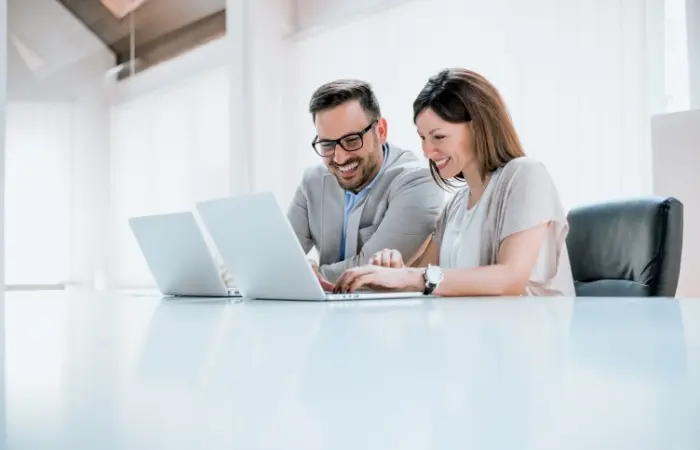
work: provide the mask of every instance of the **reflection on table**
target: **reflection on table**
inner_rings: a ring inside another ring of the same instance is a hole
[[[450,448],[511,449],[695,449],[700,448],[700,385],[700,301],[663,299],[425,299],[331,303],[169,299],[78,292],[59,294],[7,294],[5,305],[7,391],[5,396],[8,448],[111,449],[193,448],[300,449],[446,449]]]

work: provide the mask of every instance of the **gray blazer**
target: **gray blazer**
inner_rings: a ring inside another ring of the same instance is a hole
[[[383,172],[366,196],[354,206],[348,219],[345,254],[349,258],[339,262],[345,207],[345,192],[324,164],[306,169],[288,211],[288,218],[306,254],[315,246],[319,254],[319,264],[321,272],[329,281],[334,282],[346,269],[367,263],[373,254],[385,248],[396,249],[407,258],[413,255],[424,241],[434,230],[445,201],[445,194],[432,179],[429,171],[412,152],[389,144]]]

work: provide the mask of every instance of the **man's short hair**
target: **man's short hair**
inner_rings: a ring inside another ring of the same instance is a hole
[[[333,108],[350,101],[358,100],[360,104],[371,120],[376,120],[381,117],[381,113],[378,101],[370,84],[364,81],[352,79],[342,79],[327,83],[319,87],[312,95],[309,105],[309,111],[312,115],[312,120],[315,120],[316,114],[321,111]]]

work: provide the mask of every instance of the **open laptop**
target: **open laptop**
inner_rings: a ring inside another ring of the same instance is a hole
[[[197,203],[197,209],[202,220],[219,250],[225,263],[235,275],[238,287],[249,298],[285,300],[350,300],[421,297],[423,292],[358,292],[342,294],[324,293],[290,224],[271,192],[264,192]]]
[[[184,297],[241,297],[238,289],[227,287],[207,245],[201,230],[192,212],[177,213],[135,217],[129,219],[129,223],[159,289],[162,295]]]

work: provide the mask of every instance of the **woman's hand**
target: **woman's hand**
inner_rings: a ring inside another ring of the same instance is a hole
[[[370,260],[370,264],[372,265],[384,267],[401,268],[405,267],[402,257],[401,253],[397,250],[391,249],[384,249],[379,252],[375,253]]]
[[[346,270],[337,280],[333,292],[338,293],[354,292],[362,287],[375,290],[414,291],[423,291],[424,283],[423,275],[424,269],[406,268],[394,268],[382,267],[375,265],[367,265]]]

